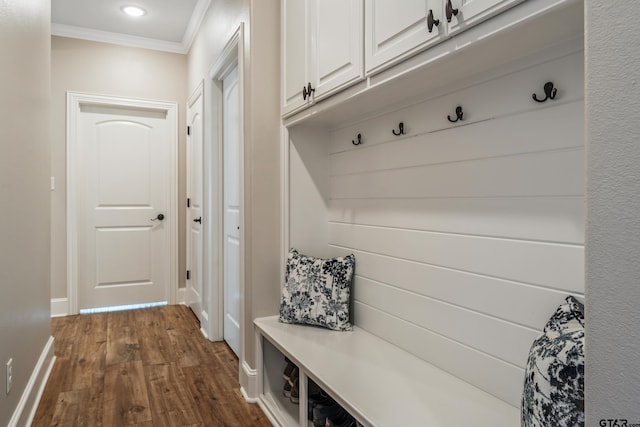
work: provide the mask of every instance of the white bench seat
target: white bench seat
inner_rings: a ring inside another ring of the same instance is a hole
[[[315,327],[279,323],[277,316],[256,319],[255,324],[259,334],[295,363],[303,373],[312,379],[358,420],[368,426],[392,427],[403,426],[454,427],[470,426],[479,427],[516,427],[520,425],[518,409],[360,328],[347,332],[337,332]]]

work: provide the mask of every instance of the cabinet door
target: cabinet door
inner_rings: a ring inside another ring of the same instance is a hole
[[[443,15],[443,0],[366,0],[365,7],[365,21],[366,33],[365,45],[366,57],[365,61],[367,73],[374,72],[391,63],[398,61],[427,47],[441,39],[445,34],[445,22]],[[428,16],[431,9],[435,20],[439,20],[439,25],[432,28],[432,33],[428,29]]]
[[[445,8],[447,1],[451,1],[451,5],[454,10],[457,9],[458,13],[452,17],[451,22],[448,24],[449,28],[449,34],[453,34],[464,30],[469,27],[481,22],[492,16],[509,8],[523,1],[524,0],[444,0]]]
[[[316,90],[314,95],[316,99],[361,80],[363,75],[363,0],[311,0],[311,31],[315,38],[311,63],[314,86]]]
[[[307,1],[295,0],[282,0],[282,38],[281,42],[282,48],[282,114],[286,113],[294,110],[309,102],[309,98],[303,100],[302,89],[310,82],[308,66],[308,38]]]

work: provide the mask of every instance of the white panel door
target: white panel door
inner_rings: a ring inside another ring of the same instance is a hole
[[[481,22],[488,18],[513,6],[524,0],[446,0],[445,7],[450,1],[451,15],[451,20],[448,25],[450,34],[465,30],[471,26]]]
[[[165,112],[123,109],[112,107],[87,106],[81,108],[78,130],[80,159],[79,168],[85,179],[78,184],[80,205],[78,251],[78,300],[80,309],[148,303],[165,302],[169,299],[168,290],[171,271],[170,230],[166,220],[171,198],[170,175],[171,163],[169,126]]]
[[[240,112],[240,97],[238,75],[238,68],[234,67],[223,80],[223,169],[224,193],[223,198],[224,250],[224,266],[223,270],[224,282],[224,338],[236,355],[240,356],[240,230],[240,157],[241,153]]]
[[[203,303],[203,240],[202,219],[203,213],[202,209],[203,203],[203,100],[202,87],[199,87],[189,100],[187,112],[187,204],[187,302],[202,324],[206,321],[206,314]]]
[[[363,5],[362,0],[313,0],[311,14],[312,21],[311,28],[312,34],[315,34],[314,59],[311,63],[313,67],[313,76],[315,81],[311,84],[316,90],[314,98],[318,99],[337,89],[358,81],[363,77]]]
[[[381,69],[385,66],[427,47],[441,39],[445,34],[445,23],[441,0],[403,0],[399,2],[395,0],[366,0],[365,7],[365,60],[367,73]],[[429,32],[429,13],[433,14],[434,24]],[[435,25],[436,20],[439,20],[439,25]]]

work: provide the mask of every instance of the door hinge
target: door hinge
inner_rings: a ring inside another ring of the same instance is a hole
[[[186,279],[189,280],[190,280],[190,270],[187,270],[186,273]]]
[[[190,207],[190,198],[187,198],[187,207]]]
[[[187,126],[187,135],[190,135],[190,126]]]

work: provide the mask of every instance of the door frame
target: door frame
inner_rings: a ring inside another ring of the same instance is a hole
[[[222,341],[224,337],[224,244],[223,240],[224,228],[224,216],[222,211],[224,200],[224,189],[222,109],[223,96],[222,87],[222,80],[233,67],[238,66],[240,117],[239,178],[240,226],[239,242],[240,252],[239,262],[240,314],[240,350],[239,359],[244,361],[244,339],[245,321],[244,317],[245,289],[245,237],[246,233],[245,214],[245,185],[244,172],[245,168],[244,91],[244,24],[241,23],[230,38],[215,64],[211,68],[209,73],[211,104],[209,142],[205,144],[205,205],[207,222],[215,225],[215,233],[212,227],[205,235],[205,259],[213,262],[214,266],[205,269],[204,278],[209,290],[210,324],[209,330],[211,341]]]
[[[67,96],[66,177],[66,192],[67,198],[66,207],[67,269],[67,282],[68,314],[78,314],[78,270],[79,266],[78,251],[78,239],[79,235],[78,222],[82,202],[78,188],[78,184],[81,180],[79,164],[82,160],[78,129],[81,111],[81,107],[86,105],[117,107],[136,109],[166,113],[171,148],[169,177],[170,187],[170,196],[166,223],[169,228],[170,260],[170,276],[165,289],[169,304],[173,304],[176,300],[178,280],[178,197],[177,191],[178,163],[177,103],[147,100],[74,92],[68,91]]]

